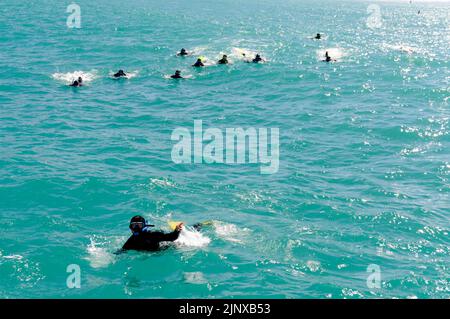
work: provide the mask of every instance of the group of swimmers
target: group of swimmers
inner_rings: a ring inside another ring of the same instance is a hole
[[[261,54],[256,54],[252,60],[246,61],[248,63],[259,63],[266,61],[259,55]],[[224,54],[221,59],[217,60],[217,64],[223,65],[229,63],[228,56]],[[83,81],[81,77],[77,79],[69,86],[78,87],[82,86]],[[183,47],[177,54],[177,56],[186,57],[184,56],[192,55]],[[120,78],[125,77],[128,75],[122,70],[120,70],[113,75],[114,78]],[[173,79],[183,79],[182,75],[180,70],[176,70],[174,74],[170,76]],[[206,66],[205,65],[200,57],[192,66],[197,68]],[[324,62],[328,62],[337,61],[330,57],[328,51],[326,51],[325,56]],[[320,40],[322,37],[320,33],[317,33],[313,39]],[[245,53],[241,53],[245,57]]]
[[[325,59],[321,61],[326,62],[330,62],[335,61],[337,60],[333,59],[329,56],[329,54],[327,50],[325,53]],[[322,39],[322,35],[319,33],[317,33],[315,37],[312,38],[318,40]]]
[[[261,54],[256,54],[256,56],[250,61],[246,61],[249,63],[259,63],[264,61],[264,59],[259,55]],[[228,56],[224,54],[221,59],[217,60],[217,64],[223,65],[229,63]],[[194,64],[193,63],[192,67],[204,67],[205,65],[202,60],[201,58],[198,58]],[[184,48],[182,48],[178,54],[177,52],[177,56],[181,56],[182,57],[190,55],[190,53]],[[181,72],[180,70],[176,70],[174,75],[169,76],[173,79],[182,79]],[[242,56],[245,56],[244,52]]]
[[[78,77],[78,79],[73,81],[73,82],[68,86],[77,87],[83,86],[83,81],[82,77]],[[120,78],[125,77],[128,75],[122,70],[120,70],[114,74],[113,77],[116,78]]]

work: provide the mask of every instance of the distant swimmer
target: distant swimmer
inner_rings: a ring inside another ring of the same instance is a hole
[[[319,33],[318,32],[314,38],[315,39],[321,39],[321,34]]]
[[[157,251],[161,249],[160,244],[163,242],[172,242],[179,238],[180,233],[183,228],[183,223],[178,224],[175,228],[173,232],[167,233],[160,231],[153,231],[149,229],[155,226],[147,224],[145,218],[138,215],[133,217],[130,221],[129,228],[131,230],[132,234],[122,247],[121,251],[133,250],[140,251]]]
[[[77,87],[83,86],[82,85],[82,83],[83,81],[81,77],[80,76],[77,80],[73,81],[73,83],[68,86]]]
[[[335,60],[334,60],[329,56],[328,51],[326,51],[325,56],[325,60],[321,60],[323,61],[326,62],[337,61]]]
[[[256,54],[255,58],[251,61],[254,63],[264,62],[262,61],[264,61],[259,54]]]
[[[178,54],[177,52],[178,57],[179,56],[186,56],[190,54],[183,48],[182,48]]]
[[[227,55],[223,55],[223,56],[218,62],[218,64],[228,64],[229,62],[227,58]]]
[[[199,57],[196,62],[191,66],[196,67],[204,67],[204,65],[201,59]]]
[[[125,77],[128,75],[122,70],[120,70],[112,76],[116,77],[115,78]]]
[[[182,79],[183,77],[181,76],[181,72],[180,70],[176,70],[175,73],[176,74],[171,75],[171,78],[174,79]]]

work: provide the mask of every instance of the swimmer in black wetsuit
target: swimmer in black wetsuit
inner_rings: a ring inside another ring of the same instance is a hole
[[[153,227],[153,225],[148,225],[143,217],[138,215],[139,216],[135,216],[131,219],[129,227],[132,232],[132,236],[128,239],[119,252],[130,250],[145,251],[158,251],[160,248],[160,242],[173,242],[178,238],[181,231],[183,227],[182,223],[178,225],[174,231],[170,233],[166,233],[159,231],[152,231],[148,228]]]
[[[223,56],[218,62],[218,64],[228,64],[229,62],[227,58],[227,55],[223,55]]]
[[[315,39],[321,39],[321,34],[319,33],[318,32],[314,38]]]
[[[204,65],[201,59],[199,57],[196,62],[191,66],[196,67],[204,67]]]
[[[78,80],[73,81],[73,83],[68,86],[77,87],[83,86],[82,85],[82,83],[83,81],[81,77],[79,77]]]
[[[116,77],[114,78],[126,77],[126,73],[122,70],[120,70],[112,76]]]
[[[325,60],[321,60],[324,62],[328,62],[337,61],[333,59],[329,56],[328,51],[326,51],[325,56]]]
[[[175,73],[176,74],[171,75],[171,78],[174,79],[183,79],[182,75],[181,77],[181,72],[180,70],[176,70]]]
[[[178,57],[179,56],[187,56],[189,54],[183,47],[178,54],[177,52]]]
[[[254,63],[264,62],[263,61],[263,60],[259,54],[256,54],[255,58],[251,61]]]

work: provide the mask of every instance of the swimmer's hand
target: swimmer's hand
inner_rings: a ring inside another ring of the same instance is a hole
[[[181,223],[177,225],[175,229],[176,232],[181,232],[182,228],[183,230],[184,223]]]

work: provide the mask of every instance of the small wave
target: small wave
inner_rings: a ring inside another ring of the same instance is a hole
[[[238,243],[242,243],[243,242],[243,238],[242,237],[246,235],[249,231],[250,230],[246,228],[242,229],[239,229],[237,225],[231,224],[215,221],[214,220],[213,225],[215,232],[218,237],[227,241]]]
[[[312,260],[310,260],[306,262],[306,266],[309,271],[311,272],[315,272],[322,271],[322,268],[320,262]]]
[[[17,254],[5,255],[0,251],[0,266],[5,269],[9,269],[11,272],[11,276],[20,282],[22,286],[30,288],[35,286],[41,280],[45,279],[45,275],[43,275],[38,262],[35,262],[21,255]]]
[[[2,256],[0,252],[0,257],[4,258],[5,259],[20,260],[24,259],[23,258],[23,256],[19,255],[10,255]]]
[[[150,178],[150,181],[151,185],[155,186],[164,187],[175,187],[176,185],[175,183],[166,178],[160,178],[162,179],[154,178]]]
[[[410,54],[417,53],[418,51],[419,50],[411,46],[403,44],[395,45],[387,44],[383,44],[382,47],[383,49],[391,51],[391,50],[396,51],[402,52]]]
[[[431,149],[442,146],[441,145],[441,143],[439,143],[431,142],[426,144],[418,146],[407,148],[405,148],[400,151],[400,155],[403,156],[407,156],[415,154],[422,154],[426,153]]]
[[[183,273],[185,282],[191,284],[204,284],[208,283],[204,276],[205,275],[201,272],[185,272],[186,273]]]

